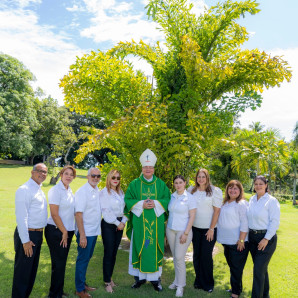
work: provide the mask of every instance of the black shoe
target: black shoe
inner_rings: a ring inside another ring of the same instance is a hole
[[[139,281],[135,281],[133,285],[132,284],[131,288],[136,289],[141,287],[141,284],[142,286],[145,282],[146,284],[146,280],[143,280]]]
[[[205,290],[209,293],[212,293],[213,291],[213,289]]]
[[[151,282],[153,286],[155,291],[160,292],[163,290],[162,286],[160,282],[161,281],[156,281],[158,282]]]
[[[197,289],[202,289],[202,287],[197,284],[194,284],[194,288]]]

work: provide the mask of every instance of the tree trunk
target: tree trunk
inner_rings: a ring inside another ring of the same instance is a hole
[[[56,177],[51,177],[50,182],[51,185],[56,185],[57,182],[60,176],[60,173],[58,173]]]
[[[296,205],[296,187],[297,171],[297,167],[298,166],[294,165],[294,174],[293,189],[293,205]]]
[[[35,155],[31,157],[30,158],[30,165],[33,165],[34,160],[35,156]]]

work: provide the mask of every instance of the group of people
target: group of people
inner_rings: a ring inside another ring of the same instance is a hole
[[[264,176],[257,176],[254,181],[254,189],[256,193],[247,203],[244,198],[244,191],[241,183],[236,180],[230,181],[226,187],[224,197],[221,190],[211,184],[209,173],[206,169],[198,169],[194,186],[186,189],[187,182],[183,176],[177,175],[173,181],[175,191],[172,195],[165,183],[154,175],[154,169],[157,158],[151,150],[146,149],[141,156],[142,174],[130,183],[125,195],[120,186],[121,177],[119,171],[113,170],[108,173],[106,180],[106,187],[100,191],[97,186],[102,176],[98,168],[90,168],[87,175],[88,181],[73,195],[70,184],[76,176],[76,170],[71,166],[66,166],[60,171],[61,181],[47,193],[51,216],[47,217],[47,200],[40,186],[47,176],[47,167],[42,163],[34,166],[31,175],[31,179],[16,191],[15,204],[17,225],[14,236],[15,256],[12,298],[29,297],[33,287],[37,271],[44,230],[51,257],[52,266],[51,281],[48,297],[62,297],[67,295],[63,290],[67,257],[74,233],[76,237],[78,254],[76,262],[75,277],[76,295],[80,297],[91,297],[90,292],[97,289],[86,284],[86,272],[95,247],[98,235],[102,236],[104,249],[103,264],[103,279],[106,291],[112,293],[116,285],[112,279],[118,249],[125,226],[127,235],[130,240],[129,264],[128,273],[134,277],[133,289],[139,288],[149,280],[156,291],[162,291],[161,281],[165,234],[172,253],[175,272],[175,278],[169,289],[176,290],[176,297],[182,297],[186,283],[185,257],[189,244],[193,242],[193,262],[195,273],[194,288],[212,293],[214,288],[212,252],[216,241],[223,245],[225,258],[230,269],[230,297],[239,297],[242,291],[242,273],[250,250],[254,265],[252,293],[253,298],[269,297],[268,263],[275,250],[277,241],[276,231],[279,225],[280,210],[278,201],[268,193],[268,184]]]

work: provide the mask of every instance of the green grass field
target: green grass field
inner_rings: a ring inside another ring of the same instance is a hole
[[[271,289],[270,298],[289,297],[298,297],[297,285],[298,281],[298,259],[296,250],[298,246],[298,235],[297,220],[298,208],[293,206],[289,203],[283,203],[281,207],[281,223],[278,232],[278,245],[269,266],[269,272]],[[14,258],[13,235],[16,224],[14,209],[14,195],[17,188],[29,179],[31,167],[22,166],[0,165],[0,291],[0,298],[10,297],[12,282]],[[162,283],[165,291],[157,294],[149,283],[136,290],[130,288],[134,278],[128,275],[128,252],[119,249],[113,280],[119,285],[113,294],[106,293],[103,287],[102,276],[102,266],[103,246],[99,236],[93,257],[88,265],[87,280],[90,285],[98,287],[98,290],[92,293],[93,297],[175,297],[175,292],[167,288],[174,278],[174,269],[172,261],[167,260],[163,266]],[[230,297],[225,290],[229,288],[229,271],[223,253],[222,247],[218,243],[219,253],[214,256],[215,289],[211,295],[199,290],[193,289],[194,272],[192,262],[187,262],[187,284],[184,297],[212,297],[219,298]],[[36,281],[31,297],[47,297],[50,281],[51,264],[48,247],[44,240]],[[65,291],[69,293],[71,297],[75,297],[74,277],[76,254],[76,242],[73,241],[70,251],[67,265],[65,283]],[[241,297],[250,297],[252,281],[252,263],[250,255],[244,271],[243,281],[244,291]],[[78,176],[71,185],[73,192],[86,182],[86,171],[78,169]],[[43,188],[46,194],[51,187],[47,178]]]

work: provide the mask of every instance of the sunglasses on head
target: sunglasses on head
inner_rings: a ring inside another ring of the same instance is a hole
[[[113,180],[117,179],[118,181],[122,178],[118,176],[118,177],[113,176],[113,177],[110,178]]]
[[[95,178],[101,178],[101,174],[95,175],[97,174],[91,174],[91,177],[93,178],[97,177]]]

